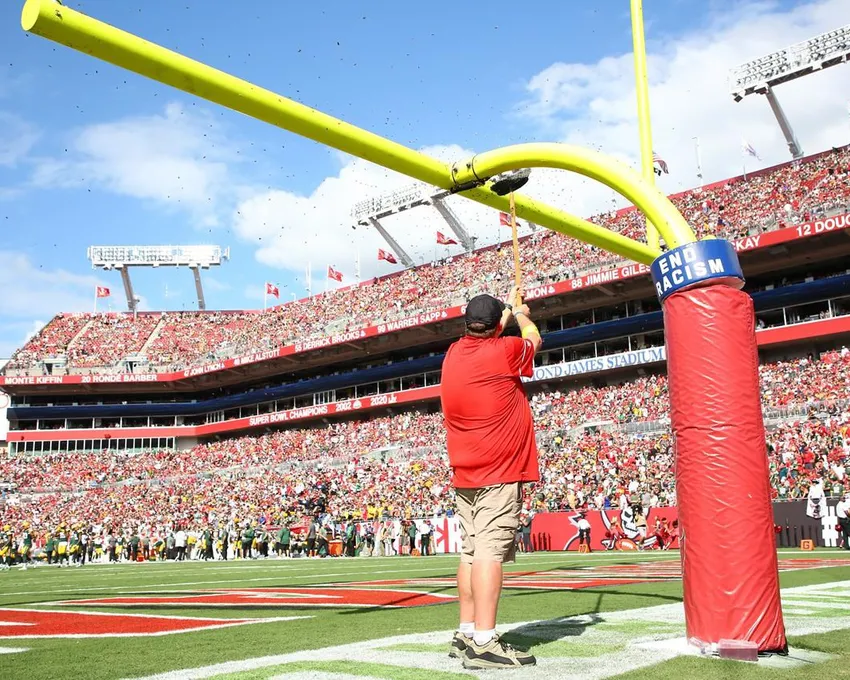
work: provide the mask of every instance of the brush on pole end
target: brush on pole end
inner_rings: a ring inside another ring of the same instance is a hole
[[[489,188],[497,195],[504,196],[516,191],[525,185],[529,180],[531,170],[526,168],[514,171],[510,171],[496,176],[491,184]]]

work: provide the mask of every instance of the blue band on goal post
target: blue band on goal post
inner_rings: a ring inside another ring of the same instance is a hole
[[[651,264],[651,274],[659,298],[662,302],[673,293],[691,288],[712,284],[724,284],[741,290],[744,284],[744,276],[735,249],[729,241],[718,239],[710,239],[684,245],[664,253]]]

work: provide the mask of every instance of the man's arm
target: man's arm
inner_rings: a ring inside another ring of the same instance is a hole
[[[502,318],[502,327],[504,328],[512,316],[516,319],[518,325],[523,339],[529,339],[532,343],[536,355],[542,345],[542,339],[538,329],[531,319],[528,306],[522,303],[524,292],[521,288],[514,286],[510,292]]]
[[[538,329],[530,317],[529,307],[524,304],[513,310],[513,315],[517,322],[523,338],[528,340],[533,344],[535,355],[539,350],[543,343],[541,336]]]

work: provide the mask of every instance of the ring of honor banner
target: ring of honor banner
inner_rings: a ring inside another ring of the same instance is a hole
[[[652,266],[652,275],[663,306],[667,350],[672,429],[676,456],[676,478],[687,636],[709,644],[725,639],[756,642],[761,652],[786,652],[787,645],[780,601],[778,568],[763,419],[761,409],[754,310],[751,298],[741,290],[744,279],[733,248],[727,241],[709,240],[682,246],[660,256]]]

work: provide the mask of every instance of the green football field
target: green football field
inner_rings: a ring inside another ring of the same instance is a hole
[[[439,679],[474,676],[446,655],[457,612],[452,582],[457,556],[372,558],[90,565],[80,568],[43,567],[0,573],[0,678],[84,678],[169,677],[326,679],[363,678]],[[538,668],[493,672],[515,678],[689,677],[694,678],[850,677],[850,553],[834,550],[811,552],[779,551],[784,609],[792,652],[789,658],[763,660],[756,665],[681,654],[684,633],[678,553],[598,553],[589,556],[559,553],[522,555],[510,566],[498,626],[514,644],[531,648],[538,658]]]

